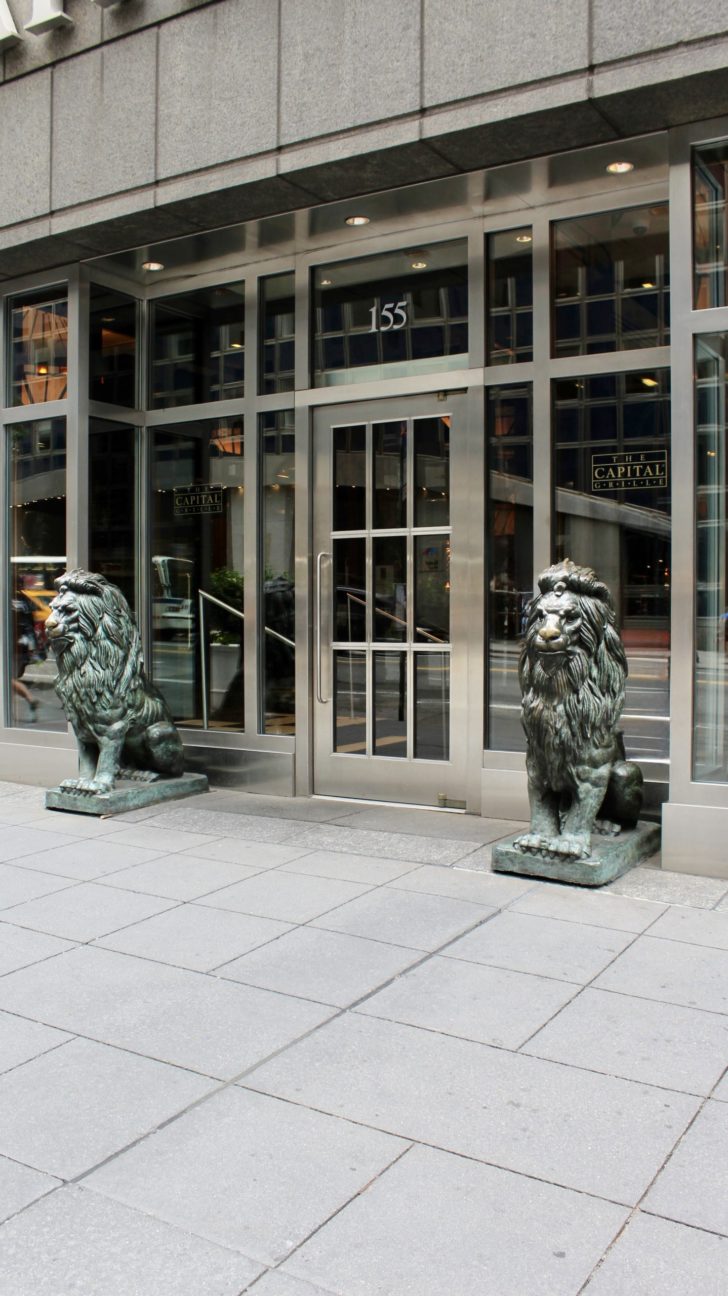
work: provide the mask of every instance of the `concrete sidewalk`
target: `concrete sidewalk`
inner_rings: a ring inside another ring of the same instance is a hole
[[[727,1296],[728,1276],[728,882],[640,868],[598,893],[490,874],[490,843],[515,825],[452,814],[315,800],[297,802],[226,792],[101,822],[42,810],[43,792],[3,783],[0,790],[0,1217],[0,1291],[5,1296],[483,1296]]]

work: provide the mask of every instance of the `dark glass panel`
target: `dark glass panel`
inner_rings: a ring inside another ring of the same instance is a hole
[[[487,239],[488,276],[487,347],[489,364],[509,364],[532,360],[532,237],[530,229],[517,229],[489,235]]]
[[[696,309],[725,306],[728,292],[728,140],[694,150],[692,168],[693,190],[693,226],[694,304]]]
[[[133,298],[94,283],[90,290],[89,335],[89,394],[91,399],[129,408],[136,406],[136,363],[137,303]]]
[[[100,572],[121,589],[133,611],[136,603],[135,582],[136,493],[135,480],[135,433],[133,428],[92,418],[89,428],[89,560],[91,569]]]
[[[295,546],[295,496],[294,413],[290,410],[263,414],[260,419],[261,444],[260,469],[261,510],[262,606],[264,613],[261,648],[262,686],[262,728],[265,733],[290,734],[295,733],[295,597],[294,574]]]
[[[445,535],[419,535],[414,538],[415,577],[415,642],[430,643],[448,643],[450,636],[450,537]]]
[[[403,652],[377,652],[373,654],[373,752],[378,755],[403,758],[407,756],[407,654]]]
[[[438,418],[433,417],[414,419],[413,426],[414,477],[414,526],[449,526],[450,514],[449,459],[450,443],[450,415]]]
[[[362,538],[334,540],[333,544],[334,596],[334,640],[342,642],[365,642],[366,636],[366,541]]]
[[[156,300],[152,307],[152,337],[151,408],[165,408],[242,397],[244,393],[244,285],[240,283],[205,289]]]
[[[450,748],[449,737],[450,703],[450,654],[434,652],[430,653],[415,653],[414,658],[414,688],[415,692],[414,739],[414,756],[419,759],[448,760]]]
[[[364,529],[366,522],[366,429],[365,425],[333,428],[334,471],[333,530],[339,531]]]
[[[373,541],[374,587],[374,638],[379,641],[405,641],[407,637],[407,602],[406,537],[377,537]]]
[[[288,273],[267,277],[261,280],[260,293],[260,344],[261,352],[259,390],[263,393],[287,392],[294,389],[294,352],[295,318],[294,274]]]
[[[404,527],[406,523],[406,479],[407,421],[400,420],[384,423],[376,423],[372,427],[374,476],[373,511],[373,528],[378,529]]]
[[[696,557],[693,777],[698,782],[728,783],[728,420],[726,416],[728,405],[728,333],[716,333],[697,337],[696,342],[696,361],[697,409],[695,447],[696,495],[695,525]]]
[[[364,652],[335,651],[334,656],[334,751],[354,755],[366,755],[366,656]]]
[[[46,291],[12,299],[10,306],[10,405],[30,405],[67,398],[68,378],[68,304],[65,291]]]

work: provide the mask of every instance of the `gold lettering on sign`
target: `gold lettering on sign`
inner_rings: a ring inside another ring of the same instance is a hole
[[[592,454],[591,487],[592,492],[633,489],[668,488],[668,464],[666,447],[656,449],[636,450],[629,452],[616,452]]]

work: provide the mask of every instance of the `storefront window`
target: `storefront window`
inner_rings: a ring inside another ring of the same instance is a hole
[[[44,729],[66,731],[67,723],[53,686],[57,670],[48,649],[45,625],[55,590],[53,582],[66,568],[66,440],[64,419],[56,418],[11,425],[6,429],[9,463],[10,509],[10,568],[8,576],[10,619],[11,724],[22,728],[35,723]]]
[[[529,227],[491,234],[487,240],[487,286],[488,363],[494,365],[530,361],[533,357],[532,233]]]
[[[150,581],[152,597],[153,677],[168,701],[176,722],[186,726],[239,730],[244,725],[244,621],[243,617],[244,561],[244,443],[241,419],[198,420],[175,428],[155,429],[152,435],[152,551]]]
[[[487,553],[489,584],[487,599],[488,647],[487,713],[486,720],[487,745],[491,750],[524,751],[525,740],[520,721],[521,692],[518,677],[518,662],[526,607],[533,593],[532,397],[530,386],[490,388],[487,406],[488,434],[488,478]]]
[[[295,323],[294,300],[294,275],[291,273],[266,277],[261,281],[260,298],[260,342],[261,350],[259,391],[264,394],[293,391],[294,387],[294,343]]]
[[[467,243],[463,239],[426,248],[420,247],[319,267],[313,277],[314,340],[313,363],[315,386],[464,368],[468,358]]]
[[[151,407],[157,409],[243,397],[244,391],[244,284],[236,283],[196,291],[157,300],[152,305]]]
[[[135,550],[136,518],[135,455],[135,432],[133,428],[99,419],[91,419],[89,426],[89,560],[91,569],[99,572],[121,589],[131,608],[135,610]]]
[[[720,333],[696,338],[696,649],[694,687],[694,721],[693,776],[698,782],[728,782],[728,417],[726,411],[728,396],[728,334]]]
[[[696,309],[724,306],[727,300],[728,278],[728,209],[727,205],[728,183],[728,140],[721,143],[696,149],[693,155],[694,304]]]
[[[579,355],[666,345],[669,341],[669,286],[668,205],[662,202],[653,206],[606,212],[557,222],[554,226],[553,248],[554,252],[553,354],[557,356]]]
[[[67,395],[68,340],[68,304],[65,291],[44,290],[44,292],[13,299],[10,306],[10,384],[9,403],[14,406],[35,404],[64,399]]]
[[[629,665],[626,700],[622,721],[628,755],[645,760],[669,757],[669,705],[671,486],[669,417],[669,370],[654,370],[555,381],[553,385],[556,506],[556,557],[592,567],[612,591]]]
[[[92,285],[90,291],[89,336],[89,394],[91,399],[132,409],[136,404],[136,362],[137,304],[132,298],[99,285]]]
[[[264,733],[291,734],[295,733],[295,603],[294,574],[295,552],[295,468],[293,410],[265,414],[261,415],[261,548],[263,564],[260,604],[263,614],[261,627],[262,707],[262,727]]]

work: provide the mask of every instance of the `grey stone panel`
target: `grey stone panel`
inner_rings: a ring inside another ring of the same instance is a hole
[[[481,0],[424,0],[424,81],[423,104],[427,106],[483,94],[548,77],[554,77],[586,67],[588,63],[588,0],[572,0],[568,3],[543,4],[541,0],[504,0],[496,6],[483,4]]]
[[[159,32],[158,176],[178,174],[276,147],[277,56],[278,44],[277,6],[270,3],[261,4],[253,0],[225,0],[164,25]]]
[[[193,222],[196,226],[206,229],[298,209],[317,201],[317,195],[283,178],[274,178],[254,183],[203,194],[176,202],[162,204],[161,211]]]
[[[725,69],[721,68],[669,80],[653,82],[643,75],[640,87],[611,94],[600,94],[600,78],[595,76],[595,89],[599,105],[620,136],[639,134],[722,115],[728,112],[728,80]]]
[[[635,55],[644,56],[645,52],[722,33],[728,30],[725,7],[712,0],[681,0],[681,4],[656,8],[653,0],[592,0],[592,62],[596,64]]]
[[[7,50],[5,57],[5,79],[17,78],[77,54],[98,44],[102,34],[102,11],[88,0],[65,0],[64,8],[67,15],[73,19],[73,26],[65,26],[39,36],[23,32],[23,27],[30,19],[32,6],[30,0],[9,0],[9,7],[15,18],[15,24],[22,37],[21,43]]]
[[[51,76],[47,72],[17,83],[0,85],[0,154],[3,182],[0,186],[0,226],[27,220],[47,212],[50,205]]]
[[[351,3],[332,5],[329,0],[282,0],[281,40],[280,144],[285,144],[416,111],[419,107],[420,59],[420,0],[399,0],[395,7],[387,0],[355,0]]]
[[[0,1156],[0,1222],[24,1208],[59,1185],[59,1181],[51,1177]]]
[[[71,206],[107,194],[149,184],[154,178],[156,35],[149,32],[133,36],[61,64],[54,70],[53,101],[52,194],[54,207]]]
[[[295,172],[295,181],[317,195],[320,201],[333,201],[412,182],[415,175],[420,182],[457,173],[457,168],[426,143],[416,142],[367,154],[341,159],[334,165],[311,166]]]
[[[108,9],[102,11],[102,37],[104,41],[116,39],[120,36],[178,17],[182,13],[208,4],[211,0],[127,0],[126,3],[113,5]]]
[[[438,136],[436,141],[438,152],[465,171],[540,155],[609,141],[617,135],[591,103],[581,101],[555,107],[543,112],[534,112]]]
[[[586,1289],[588,1296],[680,1296],[695,1292],[705,1296],[723,1296],[728,1259],[728,1240],[697,1229],[638,1213],[611,1250]]]
[[[726,1191],[726,1167],[728,1156],[728,1105],[710,1100],[700,1113],[651,1189],[643,1204],[645,1210],[690,1225],[728,1236],[728,1195]]]

